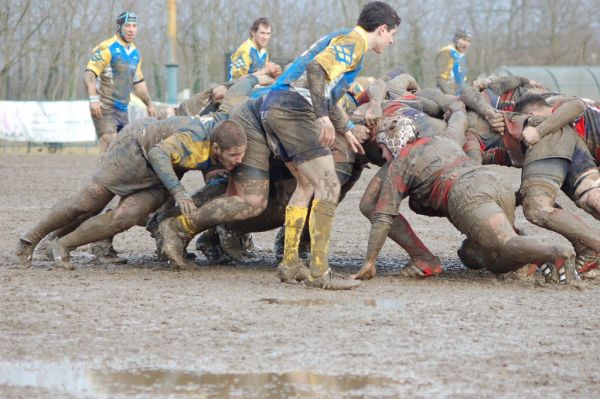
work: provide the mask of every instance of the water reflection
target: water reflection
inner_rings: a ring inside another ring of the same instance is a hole
[[[374,397],[395,397],[394,380],[382,377],[353,375],[332,376],[299,371],[282,373],[258,373],[240,374],[226,373],[222,374],[156,369],[138,369],[119,371],[90,369],[62,364],[44,364],[36,363],[28,364],[0,363],[0,385],[36,388],[58,393],[70,394],[78,396],[155,396],[172,395],[183,397],[244,398],[248,397],[271,398],[292,397],[311,398],[347,397],[351,398]]]
[[[315,299],[311,298],[303,299],[290,299],[268,298],[261,298],[258,302],[269,304],[306,307],[317,306],[346,305],[353,306],[354,303],[346,301],[347,302],[322,299]],[[370,298],[364,300],[363,304],[368,307],[373,307],[386,310],[391,310],[404,308],[405,304],[402,300],[394,298]]]

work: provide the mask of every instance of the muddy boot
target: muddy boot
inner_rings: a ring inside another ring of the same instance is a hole
[[[245,251],[242,242],[242,235],[235,231],[229,230],[223,225],[219,225],[215,228],[220,244],[220,246],[224,254],[228,256],[234,263],[239,263],[243,264],[248,262],[249,259],[245,256]]]
[[[69,249],[60,244],[60,239],[55,239],[57,240],[52,241],[50,245],[52,249],[53,256],[54,262],[56,267],[62,268],[68,270],[73,270],[76,268],[69,262],[70,253]]]
[[[209,262],[213,263],[217,263],[222,259],[223,255],[222,248],[221,250],[219,239],[214,230],[215,229],[209,229],[201,234],[198,238],[195,244],[196,249],[200,251],[206,257]]]
[[[15,249],[14,253],[21,268],[30,268],[32,264],[32,259],[34,250],[36,245],[23,238],[20,238]]]
[[[300,282],[304,281],[308,277],[309,269],[300,261],[293,264],[287,264],[279,263],[276,273],[277,278],[279,278],[281,282],[288,283],[286,282],[291,282],[294,280]]]
[[[600,254],[597,253],[588,248],[585,248],[577,252],[576,259],[576,268],[579,273],[583,275],[587,274],[594,269],[598,268],[600,261]]]
[[[309,274],[304,281],[305,285],[310,288],[318,288],[326,290],[348,290],[356,288],[360,286],[360,282],[356,280],[351,280],[347,279],[342,275],[332,272],[330,268],[320,277],[313,277]]]
[[[262,250],[257,246],[256,246],[253,240],[253,235],[249,234],[242,234],[240,238],[243,251],[243,255],[247,258],[258,258],[256,251]]]
[[[112,244],[112,239],[108,239],[96,242],[90,244],[90,249],[91,253],[95,256],[96,261],[101,264],[123,264],[127,263],[127,260],[118,256]]]
[[[184,231],[177,218],[170,218],[162,221],[158,227],[158,234],[160,235],[162,242],[162,252],[168,257],[174,268],[181,270],[186,270],[194,268],[194,265],[188,261],[186,254],[186,248],[192,237]]]
[[[576,269],[574,260],[572,258],[565,261],[561,259],[557,260],[554,264],[550,263],[546,263],[539,267],[540,270],[545,279],[546,283],[554,283],[560,285],[577,285],[581,279],[580,275]]]
[[[51,242],[58,237],[54,231],[41,240],[39,244],[36,247],[36,252],[41,260],[48,261],[53,261],[52,253]]]
[[[434,257],[434,262],[427,262],[417,259],[410,259],[406,266],[400,270],[383,274],[386,276],[395,276],[417,278],[423,278],[435,276],[441,274],[443,270],[440,259],[438,257]]]

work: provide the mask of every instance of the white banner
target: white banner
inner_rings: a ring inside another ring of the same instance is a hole
[[[90,114],[88,101],[66,101],[48,102],[26,101],[0,101],[0,139],[11,141],[34,142],[92,142],[97,140],[94,127]]]

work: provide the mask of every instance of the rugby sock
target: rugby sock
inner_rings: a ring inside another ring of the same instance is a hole
[[[309,221],[309,229],[311,240],[311,250],[310,277],[317,278],[323,275],[328,269],[328,253],[331,231],[336,207],[337,203],[321,200],[313,200]]]
[[[308,208],[304,207],[286,206],[285,227],[284,253],[283,255],[282,264],[289,265],[293,265],[299,261],[299,246],[300,240],[307,216],[308,212]]]
[[[193,225],[191,220],[183,215],[181,215],[175,218],[175,225],[180,228],[181,232],[183,232],[188,235],[188,236],[193,238],[196,234],[196,230]]]

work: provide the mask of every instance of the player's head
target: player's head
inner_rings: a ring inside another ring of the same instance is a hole
[[[384,157],[389,160],[388,158],[396,158],[402,149],[419,137],[418,131],[416,129],[412,120],[402,115],[384,115],[380,123],[376,137],[377,142],[383,147]]]
[[[136,14],[132,12],[126,11],[118,16],[116,20],[116,29],[117,33],[125,42],[129,43],[133,42],[136,36],[138,27],[138,19]]]
[[[472,41],[473,36],[471,30],[466,27],[460,27],[456,29],[453,38],[453,42],[457,50],[462,53],[466,53],[470,46]]]
[[[265,17],[261,17],[254,21],[250,29],[250,36],[260,49],[266,48],[270,40],[272,32],[271,22]]]
[[[230,171],[240,164],[245,154],[247,146],[247,139],[244,129],[237,123],[233,121],[227,120],[221,122],[215,126],[211,138],[211,156],[216,159],[226,169]]]
[[[367,32],[373,34],[373,39],[370,43],[370,46],[376,53],[381,54],[387,46],[393,44],[396,31],[401,22],[401,19],[395,10],[387,3],[380,1],[373,1],[366,4],[363,8],[358,18],[357,25],[361,27]]]
[[[541,95],[534,93],[529,93],[522,96],[519,100],[515,105],[515,112],[526,114],[537,115],[542,116],[551,113],[552,108],[547,104],[545,100]]]

